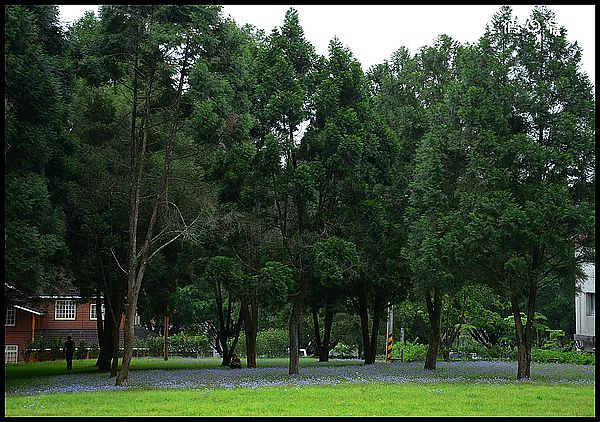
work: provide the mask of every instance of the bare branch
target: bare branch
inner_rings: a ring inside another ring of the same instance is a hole
[[[114,252],[111,247],[111,252],[119,268],[126,274],[128,274],[129,273],[125,270],[123,268],[119,262]]]

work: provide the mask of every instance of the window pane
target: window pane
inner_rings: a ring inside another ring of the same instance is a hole
[[[91,305],[90,303],[90,319],[95,320],[97,319],[97,305],[96,303],[92,303]],[[102,315],[102,320],[105,320],[105,309],[104,304],[101,305]]]
[[[586,293],[586,314],[589,316],[595,315],[595,293]]]
[[[5,323],[5,326],[13,326],[15,325],[16,317],[16,312],[14,307],[12,306],[11,306],[7,308]]]
[[[18,345],[5,345],[5,363],[16,363],[18,360]]]
[[[75,305],[75,301],[71,300],[57,300],[55,303],[55,319],[68,319],[75,320],[75,313],[76,309]]]

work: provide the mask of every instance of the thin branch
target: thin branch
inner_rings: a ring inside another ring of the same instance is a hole
[[[111,247],[111,252],[119,268],[126,274],[128,274],[129,273],[125,270],[123,268],[119,262],[112,248]]]

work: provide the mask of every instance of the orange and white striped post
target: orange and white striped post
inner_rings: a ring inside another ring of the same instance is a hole
[[[388,302],[388,314],[386,332],[386,337],[387,341],[386,346],[386,361],[391,363],[392,359],[393,335],[393,306]]]

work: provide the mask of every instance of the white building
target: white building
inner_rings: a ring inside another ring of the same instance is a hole
[[[575,299],[576,332],[574,336],[574,339],[578,348],[588,351],[595,351],[595,263],[584,263],[582,268],[586,274],[586,278],[579,283],[580,291],[576,294]]]

